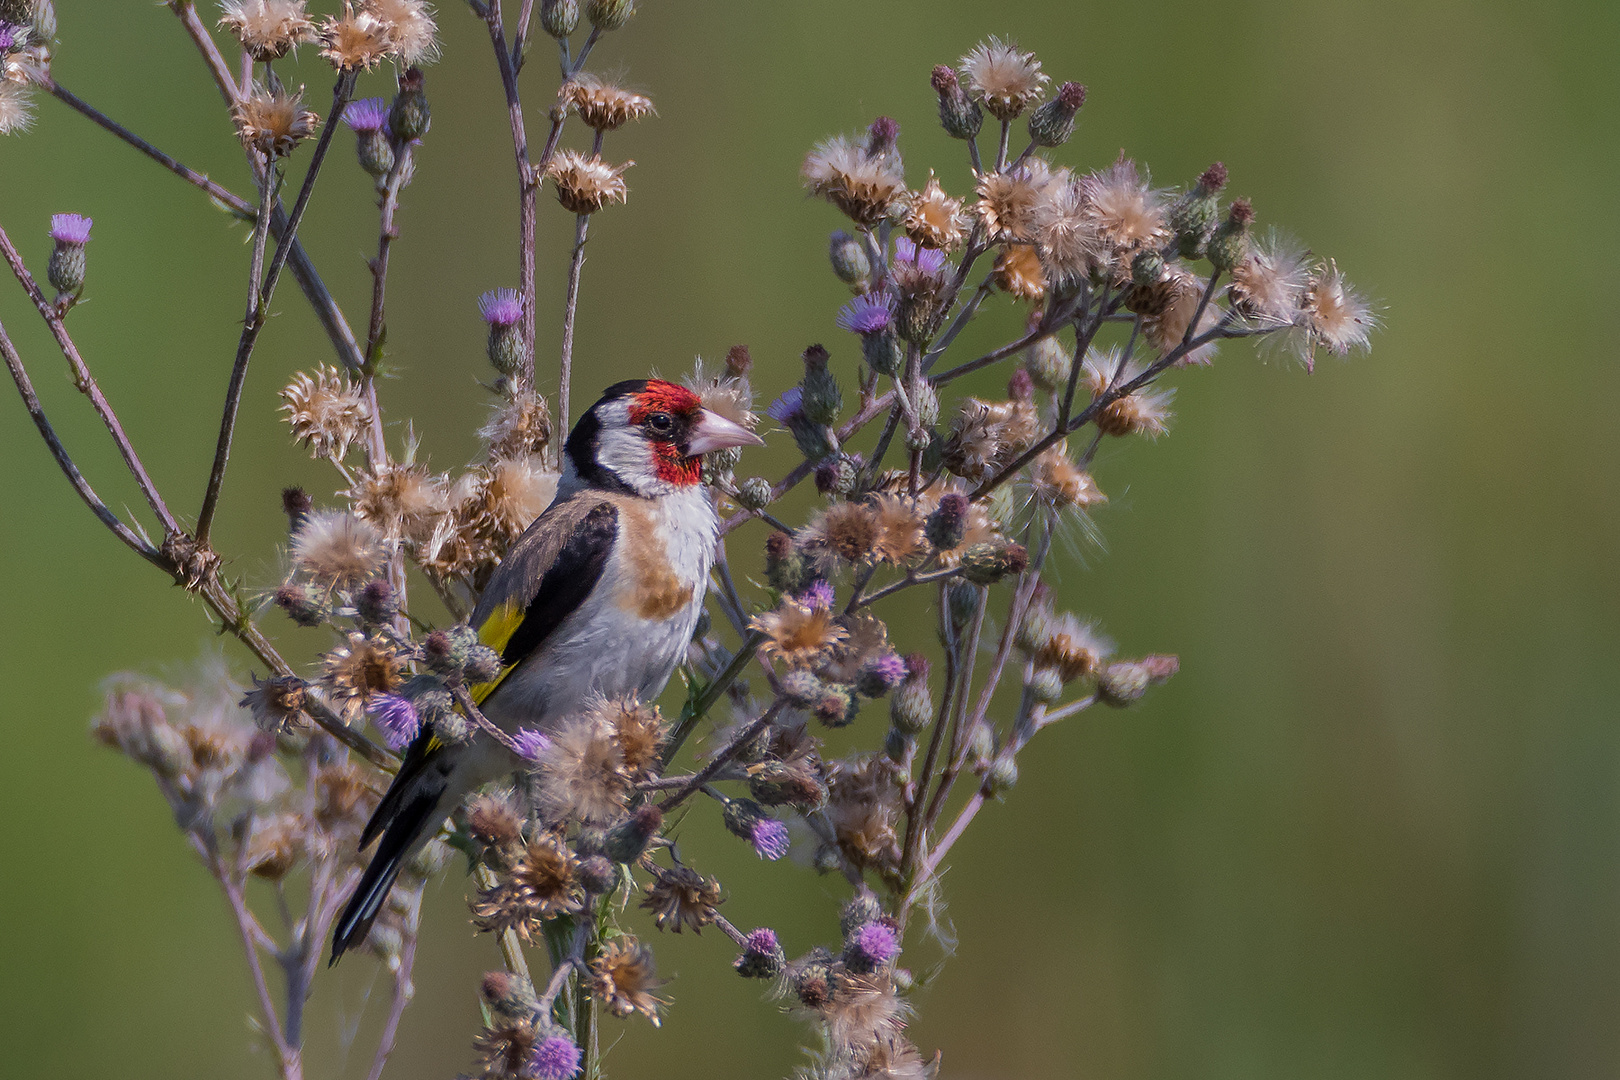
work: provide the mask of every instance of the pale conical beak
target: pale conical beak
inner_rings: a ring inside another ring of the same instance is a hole
[[[688,438],[685,450],[686,456],[693,457],[713,451],[737,446],[764,445],[764,440],[737,423],[707,409],[703,409]]]

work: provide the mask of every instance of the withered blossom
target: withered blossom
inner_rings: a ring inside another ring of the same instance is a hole
[[[559,96],[577,111],[587,126],[599,131],[614,131],[628,122],[636,121],[655,112],[650,98],[627,90],[588,72],[573,74],[559,91]]]
[[[835,136],[820,143],[806,159],[800,173],[811,194],[825,198],[859,225],[871,227],[889,217],[903,203],[906,191],[903,167],[898,151],[887,150],[871,153],[861,143],[846,136]]]
[[[371,412],[360,387],[333,367],[321,365],[311,374],[299,371],[281,392],[283,412],[295,438],[310,448],[313,456],[341,460],[371,418]]]
[[[724,899],[719,883],[687,867],[678,866],[670,870],[658,872],[646,886],[647,895],[641,902],[641,907],[653,913],[654,921],[658,929],[680,933],[685,926],[697,933],[714,922],[717,915],[716,908]]]
[[[230,32],[255,61],[267,62],[281,58],[301,44],[313,43],[317,38],[315,25],[305,11],[305,0],[224,0],[219,25]]]
[[[402,66],[411,67],[434,60],[438,56],[437,30],[432,8],[423,0],[360,0],[360,12],[374,18],[386,28],[389,54],[397,59]]]
[[[393,26],[371,11],[356,8],[351,0],[345,0],[342,16],[327,16],[320,27],[321,56],[339,70],[369,70],[388,56],[393,50]]]
[[[960,245],[966,235],[962,200],[947,195],[931,171],[924,189],[910,197],[903,225],[909,238],[924,247],[941,250],[951,250]]]
[[[479,430],[479,436],[487,444],[491,461],[503,459],[524,459],[540,453],[550,442],[553,430],[549,407],[545,397],[528,390],[514,391],[495,406],[487,423]]]
[[[239,135],[244,143],[268,157],[277,158],[289,155],[299,142],[314,136],[320,121],[318,115],[303,108],[303,87],[295,91],[270,89],[257,84],[235,107],[234,116]]]
[[[621,174],[635,163],[627,161],[619,165],[610,165],[596,155],[588,156],[574,150],[561,150],[556,153],[547,167],[546,175],[553,180],[559,203],[572,213],[587,215],[595,213],[608,203],[625,203],[629,189]]]
[[[1050,78],[1042,72],[1040,62],[1032,53],[1022,50],[1014,43],[990,36],[961,59],[959,71],[968,94],[999,120],[1009,121],[1017,117],[1031,104],[1039,100]]]
[[[541,752],[537,767],[540,780],[539,808],[549,821],[575,820],[596,824],[608,824],[623,814],[630,778],[616,730],[594,711],[569,718],[551,734],[551,742]]]
[[[289,554],[292,568],[327,589],[346,591],[362,584],[380,571],[389,554],[389,547],[383,533],[370,523],[344,511],[330,510],[312,513],[303,520],[291,538]]]
[[[480,892],[471,905],[476,923],[481,930],[498,933],[513,929],[526,941],[538,936],[545,921],[557,915],[580,911],[581,899],[575,856],[556,834],[545,833],[530,841],[509,872],[499,875],[496,885]]]
[[[657,978],[655,960],[652,950],[631,936],[625,935],[612,939],[590,965],[592,991],[614,1015],[623,1018],[640,1011],[656,1028],[661,1023],[657,1008],[665,1002],[652,993],[664,984]]]
[[[762,648],[767,656],[778,660],[790,668],[804,668],[812,666],[825,657],[829,651],[847,636],[847,631],[836,623],[830,609],[806,606],[786,597],[775,610],[756,615],[749,625],[767,636]]]

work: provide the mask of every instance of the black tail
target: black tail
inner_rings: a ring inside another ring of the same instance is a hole
[[[435,769],[407,778],[403,769],[393,788],[410,787],[397,793],[391,788],[366,831],[373,836],[381,828],[382,836],[378,848],[335,926],[330,964],[335,964],[345,951],[365,940],[404,863],[414,852],[422,834],[440,823],[439,804],[447,786],[444,775]],[[384,809],[392,812],[383,819]]]

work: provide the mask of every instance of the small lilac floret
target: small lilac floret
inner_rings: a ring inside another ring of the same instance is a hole
[[[858,928],[853,936],[851,945],[875,965],[882,965],[891,961],[901,950],[898,939],[893,929],[880,922],[869,922]]]
[[[26,29],[23,25],[9,24],[0,21],[0,53],[9,52],[16,48],[26,35]]]
[[[383,97],[355,100],[345,108],[342,119],[356,133],[371,133],[383,130],[386,126],[391,106]]]
[[[751,931],[745,936],[744,948],[752,953],[766,955],[774,954],[780,947],[777,936],[771,928],[760,927]]]
[[[91,218],[76,214],[54,214],[51,220],[50,236],[55,242],[81,245],[88,242],[93,221]]]
[[[551,1034],[539,1041],[531,1050],[522,1075],[538,1080],[571,1080],[580,1070],[581,1050],[567,1035]]]
[[[370,714],[388,749],[396,752],[408,746],[420,731],[421,723],[414,705],[409,699],[396,694],[382,693],[371,700]]]
[[[895,261],[914,264],[925,273],[932,275],[942,272],[946,264],[946,254],[936,249],[920,247],[906,237],[901,237],[896,240],[895,251]]]
[[[766,410],[767,415],[781,423],[787,424],[802,413],[803,409],[802,400],[803,393],[801,387],[796,386],[791,388],[770,404]]]
[[[485,322],[494,326],[511,326],[518,323],[522,315],[522,306],[520,296],[514,288],[499,288],[483,293],[479,299],[479,309]]]
[[[893,320],[895,309],[895,299],[885,291],[880,290],[854,298],[842,307],[836,319],[836,325],[841,329],[863,335],[878,333],[889,327]]]
[[[823,579],[818,579],[796,597],[798,602],[813,610],[830,610],[835,601],[835,593],[831,584]]]
[[[900,683],[906,675],[906,665],[904,659],[897,653],[890,650],[868,660],[865,666],[868,671],[887,688],[892,688]]]
[[[522,756],[532,762],[538,761],[541,755],[551,744],[550,738],[538,729],[529,727],[523,727],[513,736],[513,740]]]
[[[774,861],[780,859],[788,852],[790,845],[789,833],[785,824],[777,819],[766,817],[760,819],[751,830],[750,840],[758,856],[763,859]]]

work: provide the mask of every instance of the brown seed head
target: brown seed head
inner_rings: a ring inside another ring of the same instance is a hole
[[[969,94],[998,119],[1005,121],[1014,119],[1039,98],[1050,79],[1041,70],[1040,62],[1033,54],[1019,49],[1016,44],[991,37],[962,58],[960,72]]]
[[[656,1028],[659,1024],[658,1007],[665,1003],[652,993],[664,983],[656,977],[656,964],[652,951],[632,936],[626,935],[612,940],[591,964],[591,990],[614,1015],[623,1018],[640,1011]]]
[[[948,197],[931,171],[929,178],[922,191],[911,196],[909,207],[903,223],[908,236],[921,246],[941,250],[952,250],[962,242],[965,232],[962,200]]]
[[[582,72],[571,77],[558,92],[565,103],[575,109],[587,126],[599,131],[613,131],[627,123],[655,113],[651,100],[645,96],[628,91],[587,72]]]
[[[323,365],[316,369],[314,375],[298,372],[281,394],[284,412],[294,437],[310,448],[313,456],[340,460],[371,418],[370,410],[359,385],[351,382],[334,368]]]
[[[320,35],[323,46],[320,54],[337,69],[344,70],[369,70],[389,55],[393,48],[392,26],[370,11],[356,9],[350,0],[345,0],[342,16],[328,16],[322,23]]]
[[[689,868],[679,866],[667,872],[660,871],[646,887],[647,895],[639,906],[654,913],[655,925],[660,929],[680,933],[684,927],[691,927],[695,933],[714,922],[717,916],[716,906],[724,900],[719,883]]]
[[[837,136],[820,143],[804,162],[800,175],[812,194],[825,198],[859,224],[872,227],[887,218],[902,201],[906,192],[902,162],[898,153],[891,150],[871,154],[847,137]]]
[[[587,156],[571,149],[557,152],[548,166],[546,175],[553,180],[559,201],[564,208],[575,214],[593,214],[609,203],[625,203],[628,191],[621,174],[635,163],[631,160],[619,165],[610,165],[597,156]]]
[[[266,62],[281,58],[301,44],[311,43],[317,39],[314,23],[307,17],[304,0],[224,0],[219,25],[231,32],[255,61]]]
[[[268,157],[277,158],[289,155],[299,142],[314,135],[319,123],[318,115],[302,108],[303,87],[296,92],[267,89],[255,83],[254,89],[235,106],[235,119],[239,135],[244,143]]]

